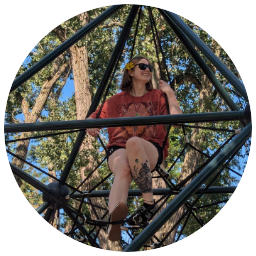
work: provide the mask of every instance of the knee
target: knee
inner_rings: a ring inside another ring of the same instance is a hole
[[[128,151],[129,153],[129,149],[136,150],[136,148],[141,148],[142,146],[141,139],[138,137],[131,137],[131,138],[127,140],[126,144],[126,148]]]
[[[123,165],[125,166],[121,166],[114,171],[116,172],[114,172],[116,177],[122,178],[126,178],[131,176],[131,171],[129,166],[127,165]]]

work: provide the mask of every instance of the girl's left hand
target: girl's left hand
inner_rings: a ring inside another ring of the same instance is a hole
[[[174,93],[172,89],[169,84],[162,80],[160,80],[159,83],[159,87],[163,92],[167,94],[168,93]]]

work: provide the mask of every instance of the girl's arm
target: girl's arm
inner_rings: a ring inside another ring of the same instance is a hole
[[[159,83],[159,87],[167,96],[169,107],[169,111],[171,115],[176,114],[182,114],[182,111],[177,100],[173,90],[171,89],[170,85],[165,82],[166,81],[160,80]]]
[[[95,137],[99,134],[100,129],[98,128],[90,128],[86,129],[87,133],[92,136]],[[94,119],[92,117],[88,117],[87,119]]]

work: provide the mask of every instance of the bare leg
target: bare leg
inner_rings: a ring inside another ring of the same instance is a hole
[[[145,140],[138,137],[132,137],[127,141],[126,146],[128,160],[132,175],[136,183],[141,190],[144,201],[149,204],[153,204],[152,180],[151,171],[155,166],[157,162],[158,156],[158,152],[153,144]]]
[[[132,178],[126,152],[126,149],[119,149],[114,152],[109,158],[108,164],[109,164],[110,169],[114,175],[114,181],[110,192],[109,199],[109,213],[111,213],[118,203],[127,201],[128,193],[129,188],[132,181]]]

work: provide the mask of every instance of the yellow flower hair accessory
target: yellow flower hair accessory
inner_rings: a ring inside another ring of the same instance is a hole
[[[125,67],[125,69],[130,70],[134,68],[135,66],[133,62],[128,62]]]

